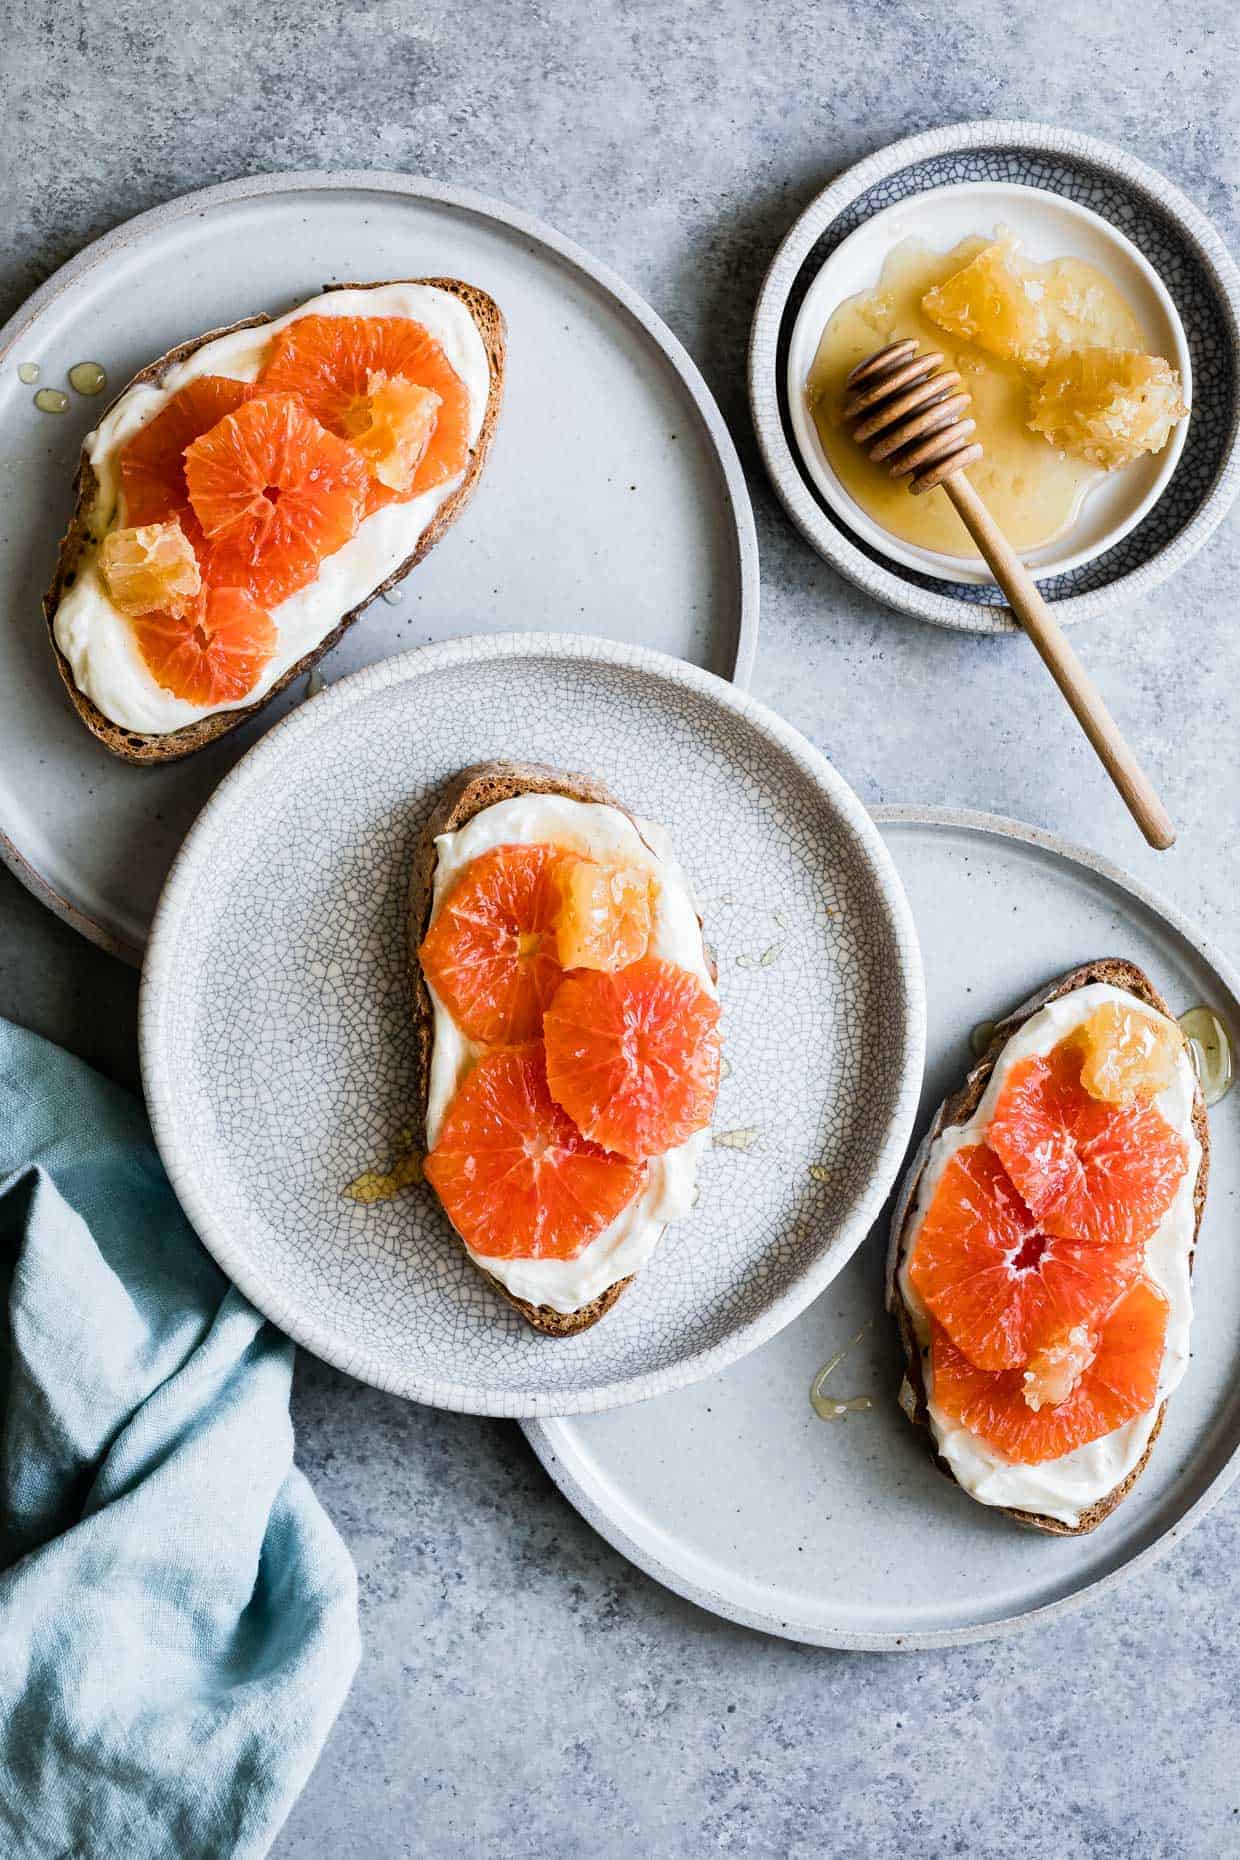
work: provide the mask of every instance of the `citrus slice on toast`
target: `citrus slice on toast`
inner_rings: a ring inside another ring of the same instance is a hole
[[[172,517],[190,515],[190,522],[183,525],[194,543],[201,538],[191,514],[184,464],[185,449],[255,394],[254,386],[225,377],[206,375],[193,380],[174,394],[157,415],[128,439],[120,455],[120,472],[126,525],[134,527],[157,523]]]
[[[1141,1262],[1140,1247],[1064,1239],[1041,1231],[992,1150],[981,1144],[959,1148],[943,1170],[918,1235],[908,1277],[928,1310],[975,1366],[993,1372],[1025,1364],[1031,1355],[1060,1334],[1107,1311],[1138,1274]]]
[[[437,394],[402,377],[389,377],[376,373],[369,376],[366,396],[352,404],[346,417],[346,438],[365,459],[372,479],[399,495],[410,492],[419,465],[434,432],[441,401]]]
[[[278,632],[269,616],[244,589],[207,587],[188,605],[175,611],[159,610],[143,614],[130,622],[142,659],[160,687],[196,706],[215,706],[236,702],[252,690],[274,653]]]
[[[1088,1241],[1141,1244],[1152,1234],[1171,1205],[1187,1165],[1187,1145],[1147,1097],[1123,1105],[1094,1099],[1081,1083],[1081,1050],[1068,1038],[1045,1056],[1034,1055],[1015,1064],[998,1098],[986,1136],[1033,1216],[1046,1233]]]
[[[307,315],[296,319],[276,335],[262,378],[263,389],[294,393],[327,429],[343,439],[367,423],[373,377],[403,381],[431,391],[440,398],[433,429],[406,488],[399,491],[371,477],[367,510],[395,500],[403,501],[449,480],[465,470],[469,448],[470,409],[468,391],[440,345],[423,326],[410,318]]]
[[[534,1042],[485,1054],[456,1093],[424,1168],[458,1234],[474,1253],[495,1258],[573,1258],[618,1216],[644,1182],[646,1170],[587,1141],[548,1093],[542,1044]]]
[[[689,970],[649,955],[615,973],[584,968],[567,974],[543,1017],[550,1092],[586,1137],[636,1161],[676,1148],[709,1122],[717,1092],[720,1066],[719,1005]]]
[[[1019,1367],[992,1374],[975,1366],[938,1323],[932,1326],[932,1399],[944,1418],[988,1442],[1004,1458],[1018,1465],[1037,1465],[1111,1433],[1155,1405],[1169,1309],[1161,1292],[1146,1278],[1138,1278],[1091,1334],[1069,1391],[1061,1401],[1030,1403],[1025,1372]]]
[[[565,855],[558,845],[540,843],[500,845],[475,857],[452,884],[419,951],[424,976],[461,1031],[481,1044],[518,1044],[540,1036],[544,1011],[563,978],[553,926],[560,899],[554,876]]]
[[[316,577],[321,561],[343,546],[355,532],[364,510],[368,479],[364,462],[353,449],[323,427],[288,394],[250,398],[191,443],[185,452],[185,474],[191,506],[207,542],[203,573],[213,584],[246,588],[259,604],[272,608]]]

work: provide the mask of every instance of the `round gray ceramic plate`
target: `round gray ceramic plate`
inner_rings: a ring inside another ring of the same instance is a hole
[[[261,309],[277,313],[317,292],[326,281],[452,274],[484,286],[502,306],[510,333],[505,404],[494,449],[476,499],[389,606],[380,600],[322,664],[328,680],[427,640],[527,625],[632,639],[747,683],[757,638],[758,568],[752,513],[733,444],[692,360],[653,312],[606,267],[528,215],[472,194],[395,173],[261,175],[188,195],[121,226],[55,273],[0,334],[0,464],[6,489],[5,546],[0,552],[0,606],[11,622],[0,631],[0,854],[37,896],[95,940],[137,961],[171,857],[209,793],[246,748],[305,695],[301,682],[254,721],[185,762],[154,770],[118,763],[86,732],[65,700],[39,607],[68,515],[79,444],[111,396],[144,364],[179,341]],[[96,401],[75,396],[61,417],[38,412],[17,368],[37,362],[43,385],[64,386],[67,368],[87,357],[105,365],[111,388]]]
[[[751,406],[763,458],[786,511],[809,543],[842,574],[891,607],[943,625],[986,633],[1015,629],[1001,591],[992,583],[946,582],[894,561],[849,528],[812,483],[793,434],[786,392],[787,357],[799,308],[830,253],[875,213],[903,202],[907,232],[918,232],[916,196],[953,184],[1009,182],[1052,192],[1091,210],[1120,229],[1152,265],[1172,299],[1187,336],[1193,381],[1191,417],[1177,467],[1152,510],[1114,546],[1074,569],[1039,577],[1039,587],[1064,624],[1094,617],[1118,606],[1129,607],[1186,562],[1210,536],[1240,489],[1240,275],[1214,228],[1171,182],[1126,152],[1076,132],[1034,122],[981,121],[943,127],[893,144],[846,171],[810,203],[781,243],[762,287],[751,333],[749,380]]]
[[[1240,1278],[1234,1270],[1234,1210],[1240,1182],[1240,1089],[1213,1109],[1209,1200],[1195,1269],[1195,1317],[1192,1368],[1173,1400],[1149,1466],[1124,1504],[1092,1535],[1066,1539],[1025,1531],[977,1504],[939,1474],[895,1402],[903,1368],[893,1326],[882,1311],[885,1221],[818,1301],[766,1347],[714,1381],[622,1414],[545,1422],[525,1431],[565,1496],[625,1555],[671,1588],[727,1618],[812,1644],[875,1649],[924,1648],[987,1638],[1056,1617],[1139,1569],[1192,1528],[1240,1468]],[[1206,1002],[1240,1032],[1240,980],[1173,911],[1093,854],[1016,823],[943,810],[875,809],[913,909],[926,964],[929,1062],[917,1130],[972,1063],[968,1037],[976,1023],[1002,1015],[1052,977],[1091,957],[1124,954],[1146,968],[1178,1012]],[[846,1348],[825,1389],[838,1400],[862,1395],[874,1405],[833,1422],[819,1421],[807,1398],[817,1369]]]
[[[862,806],[817,750],[770,712],[706,671],[635,647],[569,636],[522,634],[450,642],[397,657],[327,689],[270,732],[212,796],[172,867],[148,944],[140,1012],[143,1080],[155,1136],[176,1191],[207,1246],[251,1300],[304,1345],[366,1381],[442,1407],[515,1416],[596,1410],[676,1388],[736,1360],[788,1323],[844,1266],[890,1190],[912,1126],[924,1055],[921,965],[907,904],[882,840]],[[408,874],[413,846],[444,783],[466,765],[497,756],[539,760],[597,775],[640,814],[665,823],[694,882],[718,961],[728,1062],[694,1212],[674,1227],[607,1319],[574,1338],[551,1340],[532,1330],[471,1266],[427,1186],[366,1207],[341,1192],[410,1143],[415,1050],[405,954]]]

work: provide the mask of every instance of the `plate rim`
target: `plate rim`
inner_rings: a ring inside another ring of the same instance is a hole
[[[949,584],[993,585],[995,577],[980,556],[954,559],[891,535],[855,501],[825,457],[820,465],[809,437],[814,423],[806,410],[806,395],[794,391],[793,363],[800,329],[825,274],[839,261],[853,242],[883,221],[905,212],[910,202],[901,200],[877,211],[843,238],[811,278],[791,329],[784,385],[790,423],[804,470],[847,528],[900,565]],[[1095,210],[1051,190],[1011,181],[948,182],[917,195],[917,204],[955,196],[987,193],[1050,200],[1065,215],[1085,222],[1129,260],[1160,309],[1173,337],[1174,361],[1191,412],[1193,385],[1191,357],[1183,322],[1175,302],[1154,265],[1126,233]],[[1078,549],[1063,560],[1040,562],[1033,567],[1034,576],[1066,574],[1093,561],[1120,542],[1150,513],[1169,485],[1187,440],[1188,420],[1180,420],[1159,455],[1156,476],[1142,498],[1100,540]],[[1020,554],[1025,560],[1066,537],[1061,535]],[[861,521],[870,527],[872,535],[860,529]]]
[[[885,145],[837,174],[797,215],[777,248],[760,287],[750,331],[747,372],[750,413],[763,463],[783,510],[806,543],[842,577],[888,608],[958,631],[990,635],[1020,632],[1005,606],[984,607],[920,588],[864,554],[846,533],[832,530],[829,550],[779,413],[778,343],[789,294],[815,241],[850,202],[885,177],[938,155],[970,149],[1037,148],[1093,166],[1140,192],[1176,221],[1216,277],[1230,317],[1232,342],[1240,352],[1240,272],[1215,227],[1173,181],[1139,158],[1103,139],[1038,120],[1002,118],[949,123]],[[1065,626],[1092,619],[1115,607],[1144,597],[1186,564],[1211,537],[1240,491],[1240,403],[1238,399],[1229,451],[1203,504],[1173,540],[1146,563],[1098,589],[1055,602],[1055,614]]]
[[[543,245],[558,259],[576,268],[618,302],[665,358],[689,394],[722,472],[729,532],[736,543],[738,586],[738,634],[730,681],[747,690],[753,672],[760,621],[760,574],[756,527],[751,500],[735,444],[717,402],[695,361],[662,317],[615,270],[537,216],[498,198],[419,174],[351,168],[334,171],[302,169],[242,176],[175,195],[125,220],[87,244],[52,272],[0,327],[0,368],[17,342],[60,296],[127,248],[179,222],[240,201],[298,193],[357,190],[410,197],[495,222]],[[0,823],[0,858],[22,885],[56,916],[100,947],[135,967],[141,967],[143,950],[55,889]]]
[[[841,1650],[897,1653],[934,1651],[1012,1637],[1058,1621],[1110,1593],[1140,1571],[1148,1569],[1200,1523],[1240,1475],[1240,1438],[1201,1494],[1148,1544],[1115,1568],[1054,1601],[993,1621],[919,1632],[859,1632],[841,1628],[795,1627],[771,1614],[739,1606],[684,1577],[635,1540],[603,1509],[593,1490],[581,1485],[556,1447],[555,1421],[574,1417],[547,1417],[520,1422],[530,1447],[562,1495],[616,1551],[668,1589],[718,1617],[797,1643]],[[940,805],[893,803],[871,805],[868,810],[877,827],[924,826],[989,833],[1053,854],[1100,876],[1158,916],[1206,962],[1240,1008],[1240,972],[1190,920],[1157,892],[1087,846],[1012,817]]]
[[[912,913],[894,862],[864,804],[817,746],[765,704],[707,669],[644,646],[576,634],[509,632],[437,641],[377,662],[333,683],[309,703],[288,714],[250,748],[209,797],[173,861],[154,915],[140,986],[138,1036],[141,1077],[154,1140],[176,1195],[204,1245],[243,1294],[277,1326],[322,1359],[383,1390],[452,1411],[518,1418],[591,1412],[640,1401],[705,1378],[754,1350],[798,1316],[846,1265],[869,1231],[898,1175],[912,1132],[924,1073],[926,1018],[924,971]],[[181,915],[188,906],[197,863],[211,844],[214,822],[299,739],[374,692],[407,684],[459,664],[545,656],[638,671],[665,685],[687,688],[738,716],[788,756],[819,789],[868,856],[900,959],[905,1000],[902,1065],[888,1127],[866,1184],[852,1199],[835,1246],[727,1338],[672,1365],[567,1392],[498,1391],[407,1373],[394,1374],[328,1325],[298,1313],[215,1220],[211,1197],[198,1184],[175,1144],[176,1078],[164,1076],[160,1023],[169,996]]]

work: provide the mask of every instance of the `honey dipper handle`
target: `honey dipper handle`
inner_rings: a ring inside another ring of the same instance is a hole
[[[964,471],[958,471],[940,482],[1007,597],[1013,611],[1047,667],[1149,844],[1161,851],[1171,847],[1176,836],[1173,823],[1070,642],[1039,593],[1033,579],[994,520]]]

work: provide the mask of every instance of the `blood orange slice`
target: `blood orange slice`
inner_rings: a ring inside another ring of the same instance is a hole
[[[456,1230],[475,1253],[496,1258],[572,1258],[609,1225],[638,1192],[646,1170],[587,1141],[549,1096],[542,1043],[499,1049],[484,1056],[455,1095],[424,1169]]]
[[[379,373],[369,376],[366,397],[352,404],[346,417],[348,442],[365,457],[371,478],[397,494],[408,493],[435,428],[441,400],[437,394],[402,377],[390,378]]]
[[[1092,1357],[1063,1400],[1032,1406],[1026,1392],[1025,1375],[1019,1368],[991,1374],[973,1365],[940,1325],[934,1325],[932,1348],[933,1401],[944,1416],[986,1441],[1012,1463],[1030,1465],[1054,1459],[1110,1432],[1154,1407],[1169,1310],[1164,1296],[1147,1280],[1140,1277],[1097,1328]]]
[[[1173,1200],[1187,1163],[1186,1145],[1153,1104],[1142,1097],[1122,1106],[1094,1099],[1081,1085],[1081,1049],[1069,1038],[1046,1056],[1033,1056],[1015,1065],[998,1099],[986,1137],[1033,1215],[1048,1234],[1128,1245],[1143,1243],[1158,1225]]]
[[[367,483],[364,461],[287,395],[270,395],[247,401],[187,446],[184,471],[191,504],[206,539],[205,577],[215,584],[244,587],[264,606],[275,606],[315,577],[322,559],[336,551],[354,534],[364,507]]]
[[[175,516],[191,518],[184,526],[192,542],[201,538],[192,516],[184,466],[184,450],[255,393],[253,386],[223,377],[203,376],[187,384],[169,400],[162,410],[127,442],[119,458],[126,524],[133,527],[150,525]]]
[[[462,1032],[482,1044],[521,1043],[540,1036],[544,1011],[563,978],[553,926],[560,899],[554,875],[565,853],[553,844],[503,845],[483,853],[469,863],[450,889],[419,951],[423,974]]]
[[[159,610],[147,613],[130,621],[142,658],[160,687],[191,704],[212,706],[236,701],[251,691],[274,653],[278,632],[270,618],[244,589],[207,587],[188,607],[175,611]]]
[[[709,1122],[718,1088],[720,1053],[718,1032],[719,1006],[690,971],[660,958],[646,957],[614,973],[586,968],[567,975],[543,1017],[550,1093],[588,1138],[636,1161],[675,1148]]]
[[[343,439],[367,423],[372,377],[406,381],[439,395],[440,402],[432,432],[407,488],[398,491],[372,478],[367,509],[395,500],[403,501],[458,475],[465,467],[469,446],[470,407],[467,389],[441,347],[423,326],[406,317],[307,316],[298,318],[276,336],[262,378],[264,388],[295,393],[323,425]]]
[[[1067,1239],[1046,1234],[1027,1210],[996,1155],[983,1144],[960,1148],[945,1166],[917,1238],[908,1274],[924,1305],[976,1367],[993,1372],[1025,1364],[1031,1355],[1074,1326],[1092,1321],[1111,1307],[1140,1271],[1140,1248]]]

